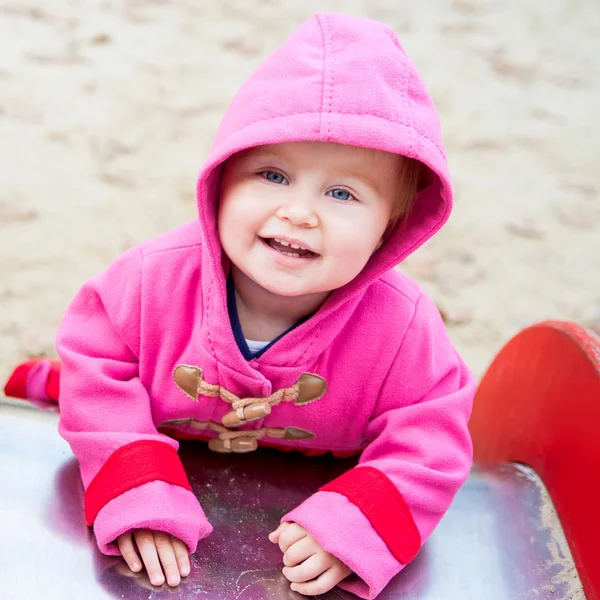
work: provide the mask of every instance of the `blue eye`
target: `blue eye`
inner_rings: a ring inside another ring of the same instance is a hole
[[[346,201],[352,199],[353,199],[353,197],[348,191],[338,188],[326,192],[328,196],[329,195],[334,198],[338,200]]]
[[[282,174],[272,171],[264,171],[261,175],[268,180],[276,184],[287,184],[288,182],[286,178]]]

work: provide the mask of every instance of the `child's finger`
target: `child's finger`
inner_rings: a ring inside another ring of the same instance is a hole
[[[303,583],[292,583],[290,588],[294,591],[307,596],[312,596],[324,594],[333,588],[349,574],[349,570],[345,570],[337,567],[332,567],[319,576],[317,579]]]
[[[331,563],[324,560],[322,554],[317,554],[312,556],[298,566],[292,567],[284,567],[282,572],[287,579],[291,582],[306,582],[315,579],[325,572],[330,568]]]
[[[142,568],[142,564],[133,544],[132,534],[130,532],[120,536],[117,540],[117,544],[120,552],[128,567],[134,572],[139,572]]]
[[[312,538],[308,536],[290,546],[283,556],[283,562],[286,567],[293,567],[305,561],[317,552],[320,548]]]
[[[281,523],[277,529],[268,535],[269,539],[272,543],[278,543],[279,541],[279,537],[281,533],[289,523]]]
[[[168,585],[172,587],[179,585],[181,579],[172,541],[170,535],[162,532],[153,532],[154,537],[154,541],[160,562]]]
[[[282,552],[285,553],[291,545],[308,536],[308,534],[305,529],[295,523],[291,523],[279,534],[279,546]]]
[[[185,577],[189,575],[191,569],[188,548],[186,544],[180,540],[172,537],[172,541],[176,559],[179,567],[179,571],[182,577]]]
[[[138,530],[133,534],[151,583],[156,586],[161,586],[165,580],[159,560],[152,532],[145,530]]]

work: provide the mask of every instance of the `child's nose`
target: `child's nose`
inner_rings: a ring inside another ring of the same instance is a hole
[[[310,199],[297,195],[293,198],[290,198],[288,202],[283,203],[279,208],[277,212],[278,219],[290,221],[294,225],[304,227],[316,227],[319,223],[318,217],[313,207]]]

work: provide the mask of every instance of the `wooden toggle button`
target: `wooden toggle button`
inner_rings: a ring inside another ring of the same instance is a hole
[[[243,413],[243,419],[240,418],[240,415],[237,410],[229,412],[223,417],[222,422],[223,425],[228,428],[235,427],[263,418],[271,413],[271,405],[267,402],[262,402],[249,405],[240,410],[239,412]]]
[[[256,438],[244,437],[227,440],[223,440],[219,438],[213,439],[210,440],[208,446],[210,450],[220,453],[247,453],[256,450],[258,446]]]

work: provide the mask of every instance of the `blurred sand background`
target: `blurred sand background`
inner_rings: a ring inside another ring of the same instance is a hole
[[[298,0],[0,0],[0,382],[15,363],[29,356],[54,355],[54,337],[61,315],[78,288],[128,247],[195,217],[195,178],[228,102],[255,65],[316,10],[351,12],[384,21],[397,31],[403,44],[417,64],[439,109],[456,191],[456,210],[445,230],[401,267],[422,283],[443,310],[453,341],[479,377],[501,346],[523,326],[547,318],[572,319],[600,331],[600,6],[596,0],[523,0],[517,1]]]

